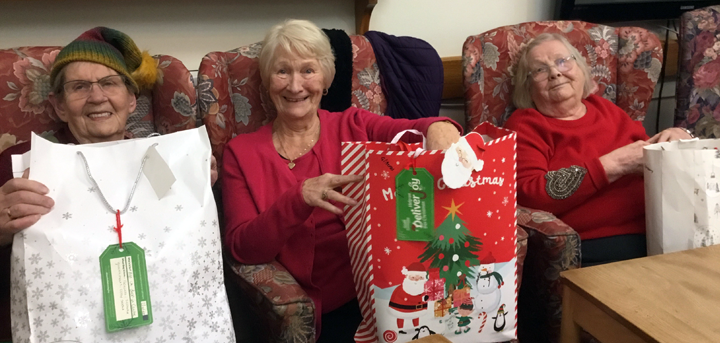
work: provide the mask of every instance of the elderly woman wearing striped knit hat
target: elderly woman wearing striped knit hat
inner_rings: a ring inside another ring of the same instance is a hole
[[[50,74],[51,91],[49,99],[58,117],[67,125],[56,133],[54,139],[60,143],[82,144],[115,141],[125,139],[126,120],[136,107],[136,96],[140,90],[152,87],[157,77],[156,61],[146,52],[141,51],[130,37],[119,31],[104,27],[97,27],[85,32],[66,46],[58,53]],[[28,172],[21,178],[12,178],[10,154],[22,154],[31,148],[27,141],[7,149],[0,156],[0,231],[0,338],[10,336],[9,318],[9,250],[14,234],[32,225],[53,208],[55,202],[45,194],[49,191],[45,185],[27,178]],[[216,171],[212,173],[214,182],[217,177]]]

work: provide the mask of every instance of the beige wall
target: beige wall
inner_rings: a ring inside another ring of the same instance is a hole
[[[124,32],[131,36],[141,49],[147,49],[152,54],[168,54],[180,59],[190,69],[197,69],[201,59],[206,53],[213,51],[224,51],[262,40],[265,32],[274,24],[286,18],[304,18],[312,20],[322,27],[339,28],[354,32],[354,1],[318,0],[264,0],[260,1],[240,0],[133,0],[107,1],[79,0],[20,0],[16,1],[3,1],[0,7],[0,49],[18,46],[51,45],[64,45],[86,30],[96,26],[108,26]]]
[[[554,0],[379,0],[370,21],[370,29],[398,35],[414,36],[428,41],[438,52],[442,57],[461,55],[463,43],[468,36],[478,34],[496,27],[530,21],[547,20],[552,19]]]
[[[264,0],[260,1],[240,0],[133,0],[111,1],[76,0],[23,0],[3,2],[0,12],[0,49],[18,46],[45,45],[64,45],[89,28],[102,25],[118,29],[130,35],[140,47],[154,54],[168,54],[178,58],[191,69],[196,69],[203,55],[211,51],[223,51],[261,40],[268,27],[286,18],[303,18],[312,20],[322,27],[343,29],[354,34],[354,0]],[[407,35],[422,38],[434,46],[441,56],[459,56],[465,37],[499,26],[533,20],[550,19],[552,0],[378,0],[370,24],[371,29],[398,35]]]

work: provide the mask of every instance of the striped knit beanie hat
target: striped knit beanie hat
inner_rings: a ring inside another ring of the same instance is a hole
[[[49,82],[54,83],[59,71],[69,63],[79,61],[92,62],[104,65],[125,76],[139,90],[151,88],[154,84],[157,76],[157,68],[155,60],[145,51],[141,52],[132,39],[127,35],[119,31],[105,27],[96,27],[85,32],[66,46],[59,52],[53,65]]]

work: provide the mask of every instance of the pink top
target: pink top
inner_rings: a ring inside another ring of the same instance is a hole
[[[226,221],[225,243],[234,258],[241,263],[250,264],[267,263],[275,259],[286,267],[315,304],[316,334],[320,334],[320,316],[337,308],[356,296],[351,270],[347,241],[342,217],[306,204],[302,197],[301,191],[303,180],[326,173],[341,174],[341,141],[389,141],[399,132],[406,129],[415,129],[426,134],[429,126],[434,122],[450,119],[438,117],[409,120],[384,117],[365,110],[352,107],[341,113],[332,113],[322,110],[318,110],[321,126],[320,136],[316,145],[306,154],[295,161],[297,165],[293,170],[289,169],[285,160],[277,152],[272,141],[272,123],[263,126],[256,132],[237,136],[228,143],[224,155],[222,178],[224,212]],[[407,135],[408,141],[415,139],[414,135]]]

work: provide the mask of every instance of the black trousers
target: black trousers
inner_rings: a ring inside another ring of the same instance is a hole
[[[358,327],[362,320],[362,315],[360,311],[359,304],[357,299],[353,299],[340,307],[330,312],[323,314],[321,318],[322,321],[321,334],[317,342],[320,343],[354,343],[354,335]]]
[[[582,255],[581,266],[586,267],[608,263],[642,257],[647,255],[645,235],[639,234],[628,234],[595,239],[583,240],[581,243],[581,253]]]

